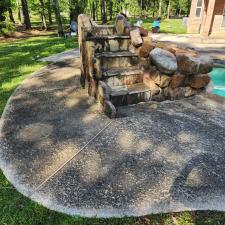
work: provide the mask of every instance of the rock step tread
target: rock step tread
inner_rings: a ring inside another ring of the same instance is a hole
[[[129,36],[115,35],[112,35],[108,36],[99,36],[89,37],[86,39],[90,41],[93,40],[122,40],[126,39],[130,40],[132,38]]]
[[[138,75],[144,74],[142,73],[144,72],[140,69],[136,67],[132,67],[130,68],[116,68],[110,69],[103,71],[103,76],[105,77],[120,76]]]
[[[110,85],[111,92],[110,95],[112,96],[129,95],[139,93],[150,91],[150,88],[143,83],[138,83],[134,84],[128,85],[116,86],[111,87]]]
[[[110,58],[125,57],[137,57],[135,58],[139,57],[133,53],[129,51],[119,51],[115,52],[107,52],[97,53],[95,54],[96,58],[104,57],[105,58]]]

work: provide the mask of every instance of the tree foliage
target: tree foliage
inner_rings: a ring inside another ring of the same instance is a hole
[[[35,17],[42,21],[42,26],[45,30],[55,21],[59,29],[59,33],[63,33],[60,23],[68,22],[73,20],[77,20],[78,15],[81,13],[85,13],[91,16],[95,20],[105,23],[114,18],[121,10],[129,16],[142,17],[142,16],[149,17],[154,17],[161,16],[167,18],[174,16],[183,16],[188,15],[190,7],[190,0],[0,0],[0,20],[3,21],[8,17],[11,22],[21,22],[25,24],[26,29],[30,29],[32,24],[32,18]]]

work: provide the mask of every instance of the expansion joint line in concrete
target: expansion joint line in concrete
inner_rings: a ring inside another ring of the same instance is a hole
[[[52,178],[61,170],[70,162],[83,150],[94,140],[113,122],[114,121],[110,121],[106,126],[102,128],[99,132],[86,143],[80,150],[64,163],[50,175],[41,183],[36,187],[33,194],[30,195],[32,195],[36,192],[42,187]]]

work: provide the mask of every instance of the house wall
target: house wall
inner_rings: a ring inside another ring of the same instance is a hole
[[[225,39],[225,28],[222,28],[221,26],[223,17],[222,13],[223,15],[223,10],[225,6],[225,0],[216,0],[216,2],[214,12],[212,27],[211,31],[211,35],[216,35],[220,36],[219,35],[224,37]]]
[[[197,0],[192,0],[191,8],[189,17],[188,26],[188,32],[191,33],[200,33],[201,26],[204,12],[204,6],[203,6],[201,14],[202,15],[198,18],[197,19],[195,15],[196,11]]]
[[[188,32],[191,33],[201,33],[201,34],[206,36],[210,35],[215,36],[225,37],[225,28],[221,27],[223,16],[223,11],[225,4],[225,0],[204,0],[204,2],[201,13],[201,16],[197,19],[195,15],[196,11],[197,0],[192,0],[191,8],[190,13],[188,25]]]

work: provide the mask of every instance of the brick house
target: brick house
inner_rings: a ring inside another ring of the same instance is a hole
[[[188,28],[188,32],[191,33],[199,33],[203,35],[204,36],[215,36],[224,37],[225,39],[225,0],[192,0],[191,8],[189,17]]]

